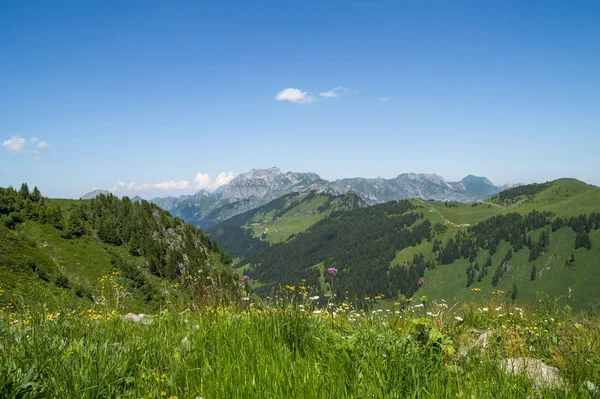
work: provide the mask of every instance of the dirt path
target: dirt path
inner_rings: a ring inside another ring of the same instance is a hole
[[[445,218],[437,209],[432,206],[429,206],[431,211],[435,212],[436,213],[443,219],[445,224],[450,224],[454,226],[461,227],[467,227],[471,225],[466,223],[462,224],[457,224]],[[424,201],[419,199],[419,200],[423,205],[427,205]]]
[[[493,203],[485,201],[480,201],[480,203],[482,203],[498,207],[502,209],[504,208],[503,206]]]

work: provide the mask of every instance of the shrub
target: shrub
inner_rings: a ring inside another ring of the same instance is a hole
[[[75,286],[75,293],[78,297],[82,298],[86,298],[90,300],[93,300],[92,293],[89,288],[83,285],[79,284]]]
[[[69,288],[70,284],[70,280],[69,279],[67,276],[61,274],[61,275],[58,276],[55,281],[55,285],[60,288]]]

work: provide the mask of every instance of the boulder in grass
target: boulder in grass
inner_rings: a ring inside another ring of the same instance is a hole
[[[146,325],[148,324],[152,324],[153,320],[145,314],[140,314],[128,313],[121,317],[125,321],[135,323],[141,323]]]
[[[538,359],[532,358],[508,358],[501,361],[500,368],[509,374],[524,373],[529,377],[537,388],[542,388],[555,389],[564,387],[565,383],[557,368],[547,365]]]

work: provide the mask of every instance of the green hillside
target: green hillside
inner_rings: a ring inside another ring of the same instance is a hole
[[[174,303],[194,304],[220,292],[233,297],[238,278],[229,264],[232,259],[211,239],[200,231],[147,202],[133,203],[126,197],[122,199],[103,195],[91,200],[44,199],[36,189],[30,194],[25,184],[19,192],[10,188],[0,188],[0,291],[0,304],[47,304],[50,308],[100,305],[108,301],[119,302],[119,309],[137,312],[151,312]],[[211,279],[220,281],[218,288]]]
[[[314,192],[288,194],[260,207],[236,216],[209,228],[207,232],[218,241],[221,246],[236,258],[246,258],[257,251],[266,248],[272,244],[291,241],[299,234],[336,211],[346,211],[365,206],[363,201],[354,193],[338,196]]]
[[[336,214],[313,225],[293,240],[254,251],[248,259],[251,265],[244,270],[263,284],[259,291],[265,293],[279,285],[296,284],[302,279],[328,293],[328,288],[323,286],[324,271],[331,266],[340,270],[335,282],[336,293],[358,298],[383,294],[389,297],[421,295],[440,300],[466,299],[474,295],[491,297],[499,291],[511,297],[516,286],[516,300],[531,301],[547,295],[566,303],[570,288],[577,307],[600,309],[600,296],[596,288],[600,281],[600,189],[573,179],[560,179],[549,183],[517,187],[497,194],[488,201],[471,204],[417,200],[393,202]],[[421,288],[417,284],[419,277],[427,281]]]
[[[486,276],[468,288],[465,285],[465,271],[470,265],[469,259],[460,259],[452,263],[425,272],[426,283],[418,293],[434,299],[451,299],[462,300],[477,296],[491,296],[494,291],[500,290],[511,295],[516,283],[518,300],[531,301],[546,297],[555,298],[562,304],[566,303],[571,289],[571,295],[578,307],[600,309],[600,295],[597,288],[600,283],[600,232],[597,221],[584,234],[588,236],[591,243],[591,249],[583,247],[575,248],[577,233],[574,228],[546,225],[550,228],[548,248],[535,260],[530,260],[531,249],[523,248],[509,261],[509,266],[496,286],[492,285],[492,276]],[[552,213],[553,221],[557,218],[566,220],[600,212],[600,189],[574,179],[560,179],[547,183],[516,187],[497,194],[488,201],[480,203],[475,206],[460,204],[456,207],[449,207],[434,203],[430,206],[446,221],[449,232],[440,240],[444,243],[463,227],[457,227],[459,223],[476,224],[486,212],[488,217],[513,213],[527,215],[534,211]],[[492,258],[492,268],[497,268],[510,246],[504,241]],[[410,249],[397,253],[396,265],[407,261],[412,254]],[[489,250],[479,249],[476,260],[481,264],[489,258]],[[424,245],[420,250],[430,252],[431,245]],[[530,232],[531,235],[539,235],[541,228]],[[535,279],[532,281],[532,270],[535,265]],[[573,254],[575,262],[568,262]],[[470,290],[476,288],[482,291]]]

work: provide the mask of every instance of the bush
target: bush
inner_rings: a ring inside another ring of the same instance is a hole
[[[75,287],[75,293],[78,297],[82,298],[86,298],[93,301],[92,294],[89,288],[83,285],[79,284]]]
[[[39,278],[45,281],[49,282],[50,280],[50,274],[46,268],[37,261],[32,259],[26,262],[26,266],[31,270],[38,275]]]
[[[7,215],[0,215],[0,222],[6,226],[7,227],[11,229],[17,224],[22,222],[23,220],[22,215],[18,212],[13,212]]]
[[[21,236],[21,241],[27,245],[34,248],[37,246],[37,242],[33,239],[30,237],[25,236]]]
[[[65,229],[60,232],[60,237],[66,239],[71,239],[73,238],[72,234],[67,230]]]
[[[69,288],[70,284],[70,281],[68,277],[64,275],[60,275],[56,278],[55,283],[55,285],[60,288]]]
[[[50,281],[50,275],[47,270],[47,269],[42,266],[38,266],[38,267],[35,271],[35,272],[38,276],[41,279],[48,282]]]

